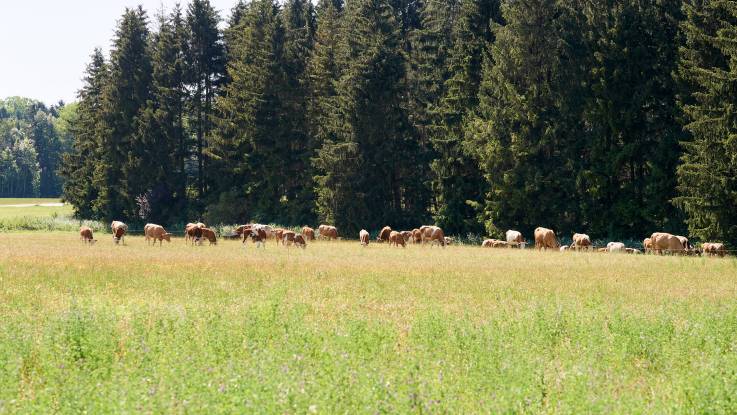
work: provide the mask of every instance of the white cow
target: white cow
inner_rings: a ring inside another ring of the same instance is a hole
[[[609,242],[607,245],[607,252],[612,253],[625,253],[627,252],[625,244],[620,242]]]
[[[521,232],[513,230],[508,230],[506,233],[506,242],[511,246],[517,246],[521,249],[525,249],[526,241],[522,235]]]

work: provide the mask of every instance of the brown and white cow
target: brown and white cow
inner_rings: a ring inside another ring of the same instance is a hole
[[[413,243],[417,244],[421,244],[422,242],[422,231],[421,233],[420,229],[413,229],[412,233],[412,237]]]
[[[521,232],[514,230],[508,230],[506,233],[506,241],[511,247],[515,246],[521,248],[519,249],[524,249],[527,242],[526,241]]]
[[[250,238],[257,248],[262,247],[265,249],[265,246],[267,238],[267,234],[265,229],[261,228],[251,228],[246,235],[244,232],[244,244],[247,237],[251,237]]]
[[[296,234],[293,242],[295,246],[300,248],[305,249],[307,244],[306,243],[305,237],[301,234]]]
[[[680,237],[667,233],[656,232],[651,235],[652,251],[657,254],[669,253],[674,254],[685,254],[687,249]]]
[[[584,250],[589,251],[592,247],[592,243],[589,235],[576,233],[572,238],[573,241],[570,247],[572,250],[579,251]]]
[[[161,226],[156,224],[148,224],[144,227],[145,239],[150,245],[152,239],[153,241],[154,247],[157,240],[160,242],[160,246],[163,246],[163,240],[166,240],[167,242],[171,242],[171,234],[167,233],[165,229]]]
[[[80,229],[80,239],[82,239],[85,243],[86,244],[93,244],[97,241],[93,239],[93,231],[90,227],[86,226],[82,226]]]
[[[653,249],[652,239],[650,238],[645,238],[643,241],[643,247],[645,254],[652,253]]]
[[[335,226],[325,225],[320,225],[319,229],[319,233],[320,237],[321,238],[330,240],[339,238],[338,237],[338,232],[336,227]]]
[[[191,241],[192,245],[199,243],[202,237],[202,229],[205,227],[200,227],[200,224],[196,223],[188,223],[185,227],[185,242],[187,243]]]
[[[296,234],[295,232],[286,230],[282,230],[282,242],[284,246],[288,246],[294,243],[295,238]]]
[[[535,240],[535,246],[537,250],[558,249],[560,245],[553,230],[541,227],[537,227],[534,232]]]
[[[422,233],[422,244],[429,242],[431,246],[436,244],[440,244],[444,248],[446,244],[445,237],[443,230],[439,227],[435,226],[424,226],[419,229]]]
[[[114,243],[117,244],[122,241],[125,246],[124,237],[127,232],[128,227],[125,223],[118,221],[113,221],[111,224],[111,228],[113,236]]]
[[[702,246],[703,253],[709,256],[713,256],[726,257],[726,249],[724,243],[703,243]]]
[[[201,237],[202,239],[206,239],[208,240],[210,245],[217,245],[217,239],[216,232],[209,228],[204,227],[206,228],[201,228]]]
[[[273,234],[275,238],[275,241],[277,245],[284,242],[284,235],[286,231],[287,230],[280,228],[278,228],[273,230]]]
[[[305,226],[302,229],[302,236],[306,239],[304,240],[314,241],[315,239],[315,231],[311,227]]]
[[[393,245],[397,247],[401,246],[406,248],[404,239],[402,236],[400,232],[395,231],[391,231],[390,235],[389,236],[389,241],[390,245]]]
[[[411,231],[401,231],[400,233],[405,242],[409,242],[413,237],[413,232]]]
[[[391,227],[387,226],[386,226],[382,228],[377,237],[377,242],[382,243],[386,242],[390,242],[390,237],[393,231]]]
[[[362,229],[359,233],[359,241],[360,239],[361,246],[365,247],[369,245],[370,237],[369,232],[364,229]]]

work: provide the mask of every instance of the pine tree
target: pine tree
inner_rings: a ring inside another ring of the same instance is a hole
[[[197,189],[199,198],[203,197],[206,191],[207,181],[204,174],[208,168],[206,158],[205,146],[212,129],[213,105],[225,72],[225,50],[222,40],[222,35],[218,28],[220,18],[209,0],[193,0],[188,7],[186,20],[189,35],[188,54],[188,74],[193,90],[190,103],[192,114],[190,123],[195,135],[196,145],[195,154],[197,161]]]
[[[436,197],[434,213],[435,222],[451,233],[480,233],[482,229],[480,217],[481,203],[485,194],[486,184],[480,171],[474,144],[466,140],[464,131],[472,114],[478,106],[478,96],[482,73],[483,58],[491,66],[489,51],[494,38],[491,26],[502,22],[500,2],[496,0],[469,0],[460,2],[458,16],[454,18],[451,35],[452,47],[446,60],[448,74],[442,87],[442,96],[437,108],[432,111],[434,117],[430,137],[437,156],[431,165],[434,176],[433,189]]]
[[[333,222],[347,233],[357,232],[362,225],[374,228],[388,224],[399,227],[415,224],[424,219],[426,204],[421,178],[413,173],[417,164],[418,144],[407,117],[405,59],[402,48],[401,25],[386,2],[379,0],[366,0],[348,4],[343,26],[341,47],[339,55],[344,68],[336,87],[336,111],[339,122],[330,134],[334,139],[324,141],[316,157],[318,208],[322,220]]]
[[[72,153],[64,156],[62,163],[61,175],[65,178],[63,190],[63,198],[73,206],[76,217],[86,218],[105,217],[104,213],[93,209],[92,203],[98,198],[97,188],[93,185],[91,179],[95,173],[96,163],[102,158],[101,139],[104,122],[103,117],[103,91],[108,78],[108,69],[100,48],[95,50],[87,67],[83,86],[78,95],[79,103],[76,118],[71,126],[71,130],[74,137]]]
[[[691,135],[691,140],[685,143],[682,163],[678,169],[678,184],[679,196],[676,201],[686,214],[690,234],[706,241],[724,241],[733,248],[737,246],[737,149],[737,116],[734,111],[737,86],[737,47],[734,42],[737,31],[737,7],[733,2],[717,0],[712,1],[690,0],[684,3],[686,18],[682,27],[685,37],[685,45],[680,51],[681,63],[679,74],[688,89],[681,102],[686,118],[686,129]]]
[[[146,11],[139,7],[135,9],[126,9],[117,29],[109,64],[110,70],[109,80],[104,91],[104,104],[105,132],[101,138],[101,158],[97,164],[93,180],[98,192],[98,197],[93,204],[93,209],[103,215],[108,220],[115,218],[135,218],[138,212],[136,198],[148,191],[151,180],[140,169],[147,165],[148,151],[139,134],[141,111],[146,108],[147,102],[151,97],[151,76],[152,72]]]
[[[527,234],[537,226],[550,226],[565,234],[578,224],[578,201],[575,193],[574,164],[576,157],[576,141],[582,130],[580,100],[583,90],[578,82],[583,78],[575,58],[575,49],[568,46],[578,44],[566,36],[579,36],[578,32],[565,30],[572,9],[555,0],[521,0],[504,4],[502,8],[505,25],[495,31],[496,40],[491,47],[491,59],[486,62],[480,89],[478,113],[468,130],[472,144],[476,145],[483,174],[489,185],[485,203],[486,228],[492,235],[515,226]]]

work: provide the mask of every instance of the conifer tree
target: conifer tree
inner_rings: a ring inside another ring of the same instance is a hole
[[[688,88],[688,94],[682,98],[682,105],[686,118],[686,129],[691,135],[691,140],[685,143],[682,163],[678,169],[678,188],[680,195],[675,201],[685,211],[690,234],[706,241],[720,241],[728,243],[732,248],[737,247],[737,140],[737,118],[732,109],[735,105],[737,85],[737,47],[734,42],[737,32],[737,7],[733,2],[716,0],[712,1],[689,0],[684,3],[686,18],[682,26],[685,37],[685,45],[681,50],[681,63],[679,74]]]

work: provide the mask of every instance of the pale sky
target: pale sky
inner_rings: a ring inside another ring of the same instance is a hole
[[[75,101],[77,91],[81,86],[84,69],[95,47],[101,47],[107,57],[117,21],[127,7],[135,7],[140,4],[148,11],[150,23],[155,23],[155,14],[163,7],[170,11],[177,0],[0,0],[0,99],[15,95],[37,99],[51,105],[62,99],[66,102]],[[211,0],[211,4],[219,11],[222,19],[226,19],[237,0]],[[186,10],[187,0],[181,0],[182,8]]]

